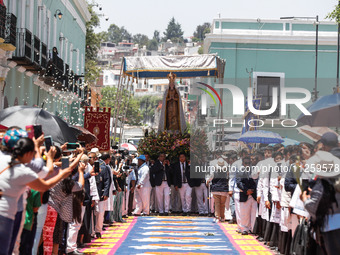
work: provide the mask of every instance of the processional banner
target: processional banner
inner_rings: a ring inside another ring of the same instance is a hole
[[[93,109],[93,107],[85,107],[85,109],[84,128],[91,132],[92,133],[97,137],[98,141],[87,146],[91,148],[95,147],[99,149],[101,151],[106,151],[110,149],[110,124],[111,108],[100,108]]]

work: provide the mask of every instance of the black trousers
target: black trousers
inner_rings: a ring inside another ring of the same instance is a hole
[[[290,230],[287,232],[283,232],[281,231],[279,239],[279,244],[278,249],[279,247],[279,252],[282,254],[289,255],[290,251],[290,248],[292,240],[292,231]]]
[[[83,242],[84,243],[90,243],[91,241],[91,231],[92,227],[91,216],[93,211],[91,207],[91,203],[90,203],[85,206],[85,211],[83,220],[81,228],[78,235],[78,244],[80,241],[80,236],[84,235]]]
[[[264,235],[264,240],[268,242],[269,240],[270,242],[271,237],[274,224],[274,223],[268,221],[267,220],[266,227]]]
[[[340,235],[340,229],[339,229],[328,232],[322,232],[322,235],[324,243],[324,247],[327,253],[327,255],[339,255],[340,253],[340,243],[339,239]]]
[[[279,223],[273,223],[273,226],[271,235],[269,243],[270,248],[271,247],[278,247],[279,237],[280,230],[280,226]]]

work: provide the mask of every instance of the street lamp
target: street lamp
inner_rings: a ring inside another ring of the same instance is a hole
[[[59,21],[61,19],[63,14],[61,12],[59,9],[57,9],[54,15],[54,17],[57,17],[58,15]]]
[[[319,21],[319,17],[318,15],[315,17],[281,17],[279,18],[283,20],[292,19],[307,19],[307,20],[311,19],[315,19],[316,31],[316,35],[315,52],[315,79],[314,96],[314,101],[316,101],[318,96],[317,85],[317,80],[318,62],[318,35]]]

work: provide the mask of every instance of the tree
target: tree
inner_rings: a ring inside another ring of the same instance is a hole
[[[156,40],[157,43],[159,43],[161,39],[160,38],[160,32],[157,30],[154,31],[153,39]]]
[[[124,40],[131,41],[132,39],[132,37],[130,33],[123,27],[119,28],[117,25],[113,24],[111,24],[109,28],[107,33],[108,35],[108,40],[114,43],[118,44],[118,43],[123,41]]]
[[[145,96],[137,98],[138,101],[140,106],[140,110],[142,114],[143,118],[143,122],[145,123],[149,122],[153,122],[154,120],[155,111],[159,104],[162,99],[162,97],[158,96]]]
[[[328,19],[335,20],[339,25],[340,21],[340,6],[338,5],[336,5],[334,10],[325,17]]]
[[[148,36],[147,36],[143,34],[137,33],[139,34],[134,35],[132,41],[134,42],[132,43],[138,44],[140,48],[143,46],[147,46],[149,41],[149,40]]]
[[[193,35],[194,37],[193,41],[203,41],[205,37],[205,34],[210,33],[210,30],[211,24],[207,22],[206,22],[202,25],[198,25],[196,29],[196,30]],[[197,39],[197,40],[194,39],[198,38]]]
[[[108,33],[106,31],[102,31],[102,32],[97,33],[97,35],[100,40],[100,42],[105,42],[109,40]]]
[[[148,50],[153,51],[157,51],[158,49],[158,43],[156,39],[153,39],[149,41],[147,47]]]
[[[164,39],[165,41],[169,39],[174,42],[182,42],[183,40],[183,32],[181,28],[181,25],[177,22],[176,21],[174,17],[173,17],[168,24],[168,25],[165,32],[164,33],[165,38]]]
[[[121,37],[122,37],[121,41],[126,40],[130,42],[132,41],[132,37],[131,33],[128,32],[124,27],[123,25],[120,29],[121,33]]]
[[[91,6],[89,5],[88,9],[91,15],[91,19],[86,24],[86,41],[85,62],[85,82],[88,83],[92,83],[96,81],[96,80],[99,76],[99,71],[100,71],[98,67],[96,67],[96,61],[98,50],[100,46],[100,40],[98,36],[94,33],[94,28],[98,26],[99,26],[99,19],[96,13],[93,11]]]
[[[125,107],[125,103],[129,102],[128,103],[128,105],[126,115],[126,123],[132,125],[141,125],[141,120],[142,122],[143,117],[140,110],[140,105],[137,99],[133,97],[129,98],[129,94],[128,91],[124,90],[123,93],[120,103],[122,104],[120,108],[119,113],[120,116],[124,115]],[[106,86],[101,91],[102,98],[100,102],[100,106],[103,107],[110,107],[112,112],[113,113],[118,105],[116,100],[117,89],[116,87],[112,87]]]

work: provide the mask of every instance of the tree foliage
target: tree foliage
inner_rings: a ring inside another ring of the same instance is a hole
[[[147,49],[151,51],[157,51],[158,49],[158,43],[156,39],[151,39],[153,40],[149,40],[147,45]]]
[[[149,40],[148,36],[147,36],[143,34],[137,33],[139,34],[134,35],[132,40],[134,41],[132,42],[139,45],[139,47],[147,46],[149,41]]]
[[[99,69],[100,68],[96,67],[96,62],[95,62],[100,44],[100,39],[94,32],[94,28],[98,26],[99,26],[99,19],[95,12],[93,11],[91,6],[89,5],[88,9],[91,15],[91,19],[86,24],[86,41],[85,62],[85,82],[89,83],[93,83],[99,76]]]
[[[141,112],[143,117],[143,122],[144,124],[148,122],[153,122],[156,109],[162,99],[162,97],[158,96],[145,96],[141,97],[138,97],[137,99],[139,103]]]
[[[119,116],[123,116],[125,112],[125,107],[127,102],[128,103],[126,115],[126,123],[132,125],[141,125],[141,120],[142,122],[143,117],[141,114],[139,101],[135,99],[137,98],[131,97],[129,100],[129,94],[127,90],[123,90],[123,94],[120,94],[121,100],[119,101],[121,105],[120,104],[119,111]],[[117,88],[115,87],[105,86],[101,91],[102,98],[100,102],[100,106],[103,107],[110,107],[113,114],[117,109],[118,105],[116,98],[117,90]]]
[[[169,39],[174,42],[183,42],[183,33],[184,33],[181,28],[181,25],[177,22],[176,21],[174,17],[169,21],[169,22],[167,27],[164,33],[163,33],[165,37],[164,38],[165,41]]]
[[[203,41],[205,37],[205,34],[210,33],[211,25],[210,23],[206,22],[202,25],[198,25],[196,28],[196,30],[193,35],[195,39],[196,37],[198,41]]]
[[[108,29],[107,33],[108,37],[107,38],[108,40],[117,44],[120,42],[122,42],[124,40],[131,41],[132,39],[132,35],[123,27],[125,26],[119,27],[115,24],[111,24]]]
[[[338,23],[340,23],[340,6],[338,5],[336,5],[334,10],[326,16],[326,20],[327,19],[335,20]]]
[[[153,39],[158,43],[161,41],[160,34],[161,33],[157,30],[154,31]]]
[[[100,42],[105,42],[109,40],[108,33],[106,31],[102,31],[102,32],[97,33],[97,35],[100,40]]]

